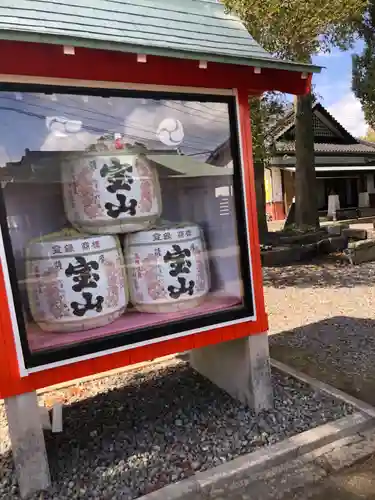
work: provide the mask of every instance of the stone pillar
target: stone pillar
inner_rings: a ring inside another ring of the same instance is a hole
[[[338,195],[334,194],[330,194],[328,197],[328,207],[327,216],[332,219],[336,221],[336,211],[340,209],[340,200]]]
[[[42,426],[36,393],[32,392],[4,399],[8,423],[14,463],[18,480],[21,498],[26,498],[33,493],[47,489],[50,485],[50,478],[49,469]]]
[[[268,338],[267,332],[214,345],[196,349],[190,352],[190,362],[192,367],[219,387],[227,392],[233,397],[253,408],[256,412],[273,407],[273,393],[271,379]]]
[[[369,197],[369,193],[367,192],[360,192],[359,195],[358,204],[359,208],[366,208],[370,206]]]

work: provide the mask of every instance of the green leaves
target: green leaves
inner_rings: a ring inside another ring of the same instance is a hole
[[[328,53],[335,47],[346,49],[352,45],[360,29],[364,29],[363,19],[370,0],[221,0],[228,10],[239,16],[254,39],[269,52],[279,57],[300,62],[310,62],[312,56],[320,52]],[[311,96],[299,96],[297,104],[305,110],[302,117],[297,116],[296,125],[296,159],[296,221],[299,226],[318,224],[318,214],[314,197],[315,189],[314,148],[313,140],[311,100]],[[254,159],[265,164],[270,154],[267,136],[271,114],[268,101],[260,103],[259,98],[250,102],[252,114]],[[373,57],[373,44],[366,56],[366,61],[357,60],[357,88],[364,100],[373,100],[370,78],[374,81],[374,74]],[[373,111],[368,104],[369,113]]]
[[[359,99],[362,105],[366,120],[374,130],[375,128],[375,0],[371,3],[361,25],[359,31],[365,43],[364,49],[361,55],[357,55],[353,56],[353,70],[352,87],[355,94]]]
[[[261,100],[257,97],[251,97],[249,101],[251,113],[253,148],[254,163],[268,163],[272,155],[272,128],[290,109],[284,95],[273,92],[269,92],[263,95]]]
[[[369,128],[369,129],[366,136],[363,137],[363,139],[370,142],[374,142],[375,144],[375,130],[374,130],[371,128]]]
[[[233,11],[242,19],[251,35],[267,50],[283,58],[287,58],[307,63],[313,55],[321,51],[328,52],[335,46],[344,49],[349,47],[353,42],[356,31],[368,4],[368,0],[223,0],[228,10]]]

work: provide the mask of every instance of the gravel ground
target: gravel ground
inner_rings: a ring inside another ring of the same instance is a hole
[[[270,340],[272,356],[278,359],[375,405],[375,306],[375,262],[355,266],[343,265],[333,261],[323,262],[316,261],[310,264],[264,269],[265,294],[270,324],[270,333],[274,334]]]
[[[270,268],[264,268],[264,277],[265,295],[270,325],[270,334],[281,332],[329,318],[339,317],[375,319],[375,262],[354,266],[346,265],[333,261],[316,261],[309,264]]]
[[[197,470],[205,470],[262,446],[273,443],[331,420],[351,414],[353,408],[312,390],[301,382],[274,371],[275,410],[262,413],[257,417],[249,410],[192,370],[185,362],[173,360],[154,369],[132,372],[86,383],[74,389],[66,389],[45,395],[40,399],[46,404],[51,404],[51,399],[68,401],[64,409],[64,433],[57,435],[47,435],[47,445],[53,481],[51,490],[40,498],[47,500],[76,499],[132,499],[170,483],[190,476]],[[3,407],[0,407],[0,498],[18,500],[18,493],[10,454]]]

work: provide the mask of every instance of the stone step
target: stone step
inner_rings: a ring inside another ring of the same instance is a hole
[[[297,245],[281,247],[268,250],[261,251],[262,267],[284,266],[299,262],[309,261],[321,254],[328,254],[336,252],[340,252],[346,249],[348,245],[348,239],[344,236],[334,236],[330,237],[326,237],[317,243],[312,243],[301,245]]]
[[[328,254],[342,251],[346,249],[348,245],[348,238],[343,235],[341,236],[334,236],[321,240],[318,244],[318,250],[320,254]]]
[[[367,240],[351,242],[349,244],[346,253],[349,259],[352,264],[362,264],[360,263],[375,261],[375,240]]]
[[[341,235],[343,230],[348,229],[349,229],[349,224],[337,223],[336,224],[332,224],[324,226],[325,231],[331,236],[339,236]]]
[[[341,234],[349,239],[362,240],[366,240],[368,236],[367,233],[368,232],[366,229],[348,228],[344,228]]]
[[[367,231],[367,239],[375,239],[375,229],[370,229],[368,230]]]

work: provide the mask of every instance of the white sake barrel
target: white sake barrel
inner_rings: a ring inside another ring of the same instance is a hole
[[[156,222],[162,211],[160,188],[157,172],[153,164],[144,155],[124,151],[115,152],[98,152],[69,155],[66,160],[62,162],[62,174],[64,201],[66,216],[73,226],[82,231],[91,234],[109,234],[133,232],[147,228]]]
[[[185,223],[177,225],[167,224],[126,236],[124,248],[130,295],[130,299],[135,308],[143,312],[154,313],[166,313],[179,311],[195,307],[204,301],[210,287],[207,257],[202,231],[197,225]]]
[[[73,236],[61,233],[33,240],[27,246],[27,261],[26,270],[28,298],[33,319],[43,330],[53,332],[71,332],[85,330],[106,325],[117,319],[126,309],[128,298],[122,251],[118,238],[111,235],[103,236]]]

